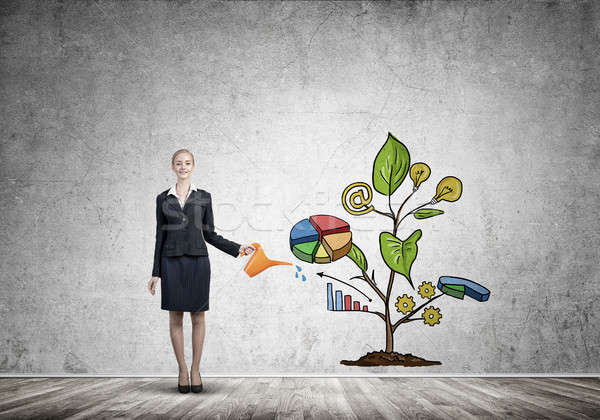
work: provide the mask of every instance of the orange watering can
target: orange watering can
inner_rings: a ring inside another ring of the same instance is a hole
[[[255,249],[249,260],[244,268],[244,270],[251,278],[268,268],[272,266],[279,265],[292,265],[292,263],[280,261],[272,260],[267,257],[262,247],[259,243],[252,243]],[[240,255],[247,255],[243,251]]]

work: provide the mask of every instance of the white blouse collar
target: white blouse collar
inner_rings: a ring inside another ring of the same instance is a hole
[[[176,197],[178,197],[176,193],[176,185],[175,185],[171,187],[168,192],[167,195],[173,195]],[[194,190],[198,190],[198,187],[193,183],[190,184],[190,189],[189,193],[191,194],[191,191]]]

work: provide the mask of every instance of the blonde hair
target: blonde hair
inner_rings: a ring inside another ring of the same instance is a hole
[[[195,165],[194,157],[192,153],[187,149],[179,149],[173,154],[172,159],[172,166],[174,163],[176,156],[182,153],[187,153],[191,155],[192,159],[192,163]]]

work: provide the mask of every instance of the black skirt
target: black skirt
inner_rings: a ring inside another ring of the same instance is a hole
[[[208,256],[196,256],[185,255],[171,257],[161,256],[161,309],[165,310],[174,311],[196,312],[209,310],[210,270],[210,262]]]

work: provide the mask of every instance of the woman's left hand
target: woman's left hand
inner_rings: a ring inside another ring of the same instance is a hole
[[[255,248],[253,245],[249,244],[245,245],[240,246],[239,253],[242,255],[248,255],[252,254],[255,250]]]

